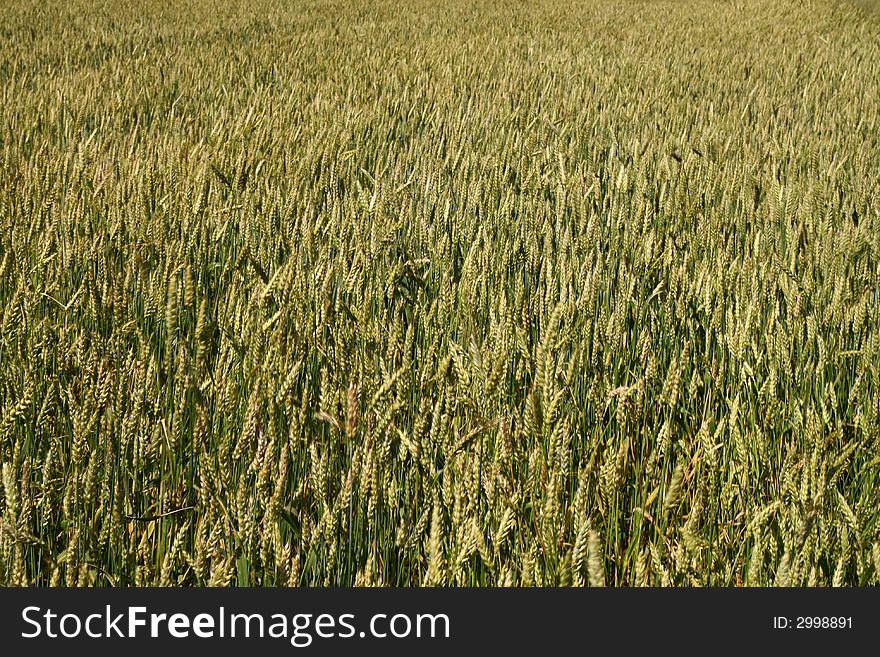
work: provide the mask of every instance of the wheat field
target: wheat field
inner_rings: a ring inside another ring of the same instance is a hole
[[[877,585],[880,575],[880,16],[866,3],[801,0],[668,1],[450,0],[446,2],[202,0],[0,2],[0,584],[11,586],[506,586]]]

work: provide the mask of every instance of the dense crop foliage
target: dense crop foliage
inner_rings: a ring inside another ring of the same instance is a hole
[[[3,0],[0,32],[0,583],[33,585],[808,584],[877,584],[880,575],[880,20],[857,4],[776,0],[684,1],[261,2],[31,2]]]

